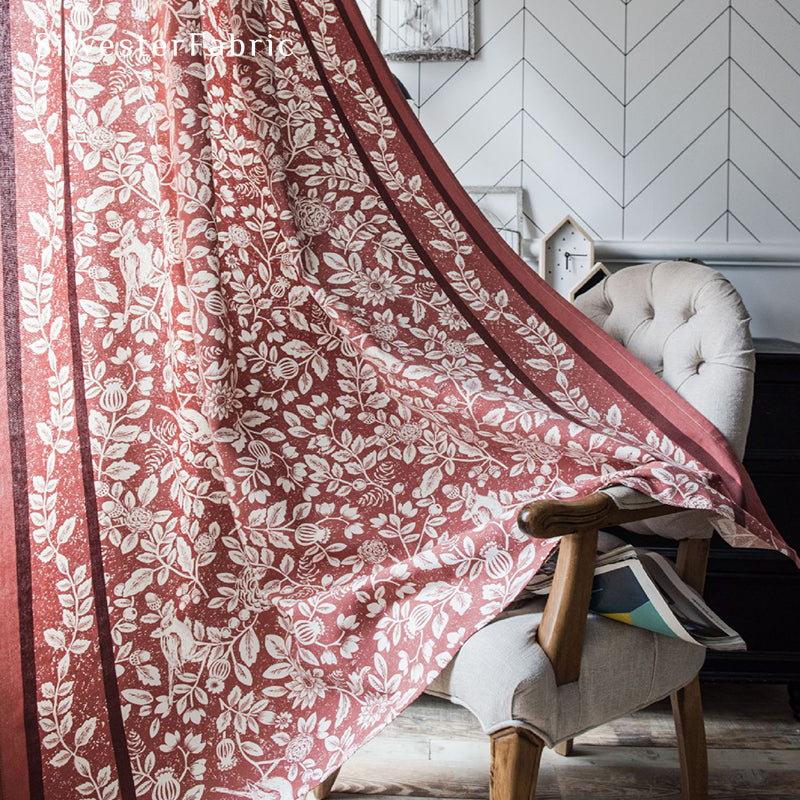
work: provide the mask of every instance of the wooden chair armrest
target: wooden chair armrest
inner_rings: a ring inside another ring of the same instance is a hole
[[[620,509],[609,495],[598,492],[583,499],[571,501],[548,500],[527,504],[518,515],[518,524],[522,531],[535,538],[562,537],[553,583],[537,633],[538,642],[551,662],[558,686],[578,680],[596,558],[598,529],[605,526],[611,526],[676,512],[678,508],[662,505],[633,509]]]
[[[551,500],[535,501],[523,507],[518,516],[518,525],[523,532],[534,538],[547,538],[585,532],[674,513],[683,510],[676,507],[659,504],[637,508],[619,508],[610,496],[602,492],[597,492],[589,496],[576,500]]]

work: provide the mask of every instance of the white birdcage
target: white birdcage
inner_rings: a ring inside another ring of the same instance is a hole
[[[384,55],[390,60],[415,61],[429,61],[464,60],[473,58],[475,53],[474,30],[474,0],[372,0],[371,9],[372,30]]]

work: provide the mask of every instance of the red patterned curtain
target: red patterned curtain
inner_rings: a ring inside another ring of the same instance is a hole
[[[527,540],[515,530],[516,513],[531,498],[580,497],[612,483],[631,486],[678,507],[708,509],[732,543],[785,550],[736,458],[708,423],[538,279],[502,242],[460,188],[403,100],[351,0],[2,0],[0,115],[4,393],[0,446],[3,497],[0,779],[6,798],[187,799],[226,797],[287,800],[314,786],[420,693],[469,635],[515,598],[553,546]]]

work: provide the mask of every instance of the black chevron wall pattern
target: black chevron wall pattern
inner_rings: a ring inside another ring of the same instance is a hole
[[[526,198],[527,236],[535,239],[569,212],[599,239],[643,242],[800,243],[800,13],[800,0],[477,0],[477,56],[475,61],[390,65],[412,93],[412,104],[429,133],[463,184],[523,186]]]

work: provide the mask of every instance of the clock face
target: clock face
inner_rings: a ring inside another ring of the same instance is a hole
[[[568,296],[577,284],[594,270],[594,244],[585,232],[568,216],[557,227],[544,237],[541,243],[540,260],[540,273],[545,280],[563,296]]]
[[[593,257],[591,242],[579,231],[570,225],[566,225],[559,229],[546,243],[545,277],[554,287],[557,282],[573,282],[581,277],[592,267]]]

